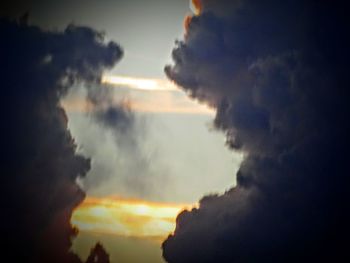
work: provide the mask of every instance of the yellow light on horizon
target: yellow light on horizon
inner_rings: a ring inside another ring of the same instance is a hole
[[[130,96],[130,105],[132,110],[136,112],[159,113],[195,114],[198,115],[215,115],[215,110],[207,105],[199,103],[191,99],[171,81],[165,79],[147,78],[142,78],[130,76],[104,75],[102,78],[101,82],[112,86],[116,88],[125,88],[130,89],[128,96]],[[93,111],[94,105],[83,97],[70,97],[68,96],[61,101],[61,105],[69,112],[86,112]],[[111,99],[113,99],[113,95],[111,95]]]
[[[178,90],[178,89],[175,84],[168,80],[163,79],[147,78],[132,77],[116,75],[104,75],[102,78],[102,83],[118,86],[125,86],[129,88],[148,91],[173,91]]]
[[[174,231],[176,216],[184,209],[193,207],[192,205],[184,204],[173,204],[149,202],[143,200],[115,198],[102,198],[88,197],[73,213],[71,221],[74,226],[83,231],[99,232],[129,237],[136,237],[156,239],[162,239]]]

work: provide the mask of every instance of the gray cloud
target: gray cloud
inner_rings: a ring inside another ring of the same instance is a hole
[[[1,87],[2,97],[1,110],[3,118],[1,157],[3,162],[1,200],[5,201],[1,221],[1,229],[4,253],[3,257],[15,262],[80,262],[77,256],[70,252],[71,239],[77,231],[70,226],[70,219],[73,209],[83,201],[85,194],[76,183],[77,179],[85,176],[90,168],[90,159],[76,153],[76,144],[67,126],[67,116],[59,101],[71,88],[79,83],[94,83],[98,82],[104,69],[112,67],[121,57],[122,49],[114,42],[104,43],[104,35],[88,27],[69,25],[63,32],[45,31],[35,26],[28,25],[24,17],[19,22],[0,19],[1,42],[0,47]]]
[[[226,133],[228,146],[246,154],[237,175],[237,186],[220,196],[208,196],[203,198],[198,209],[183,212],[178,216],[176,230],[163,244],[163,255],[168,262],[311,262],[321,260],[331,260],[347,254],[343,240],[348,219],[346,186],[348,182],[348,167],[346,162],[347,142],[345,131],[349,109],[347,105],[347,80],[348,60],[345,55],[349,41],[346,28],[349,21],[341,4],[311,1],[203,1],[201,14],[190,19],[185,39],[178,43],[172,54],[175,65],[165,67],[167,76],[185,89],[189,95],[216,108],[215,126]]]
[[[86,114],[72,114],[74,131],[79,141],[83,147],[83,152],[93,157],[93,166],[89,176],[85,178],[81,181],[83,186],[89,193],[94,194],[114,195],[116,194],[128,197],[148,198],[158,196],[163,191],[154,185],[154,181],[162,178],[163,182],[167,178],[165,165],[157,162],[157,150],[155,146],[150,147],[147,138],[152,121],[150,116],[137,115],[132,111],[127,93],[119,92],[112,87],[104,85],[93,85],[87,88],[87,99],[92,105]]]

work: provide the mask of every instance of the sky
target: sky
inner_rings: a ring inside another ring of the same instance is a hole
[[[116,100],[128,100],[131,104],[131,108],[137,110],[138,130],[139,150],[149,164],[149,170],[137,170],[134,175],[129,172],[132,161],[124,166],[119,158],[121,149],[112,142],[112,136],[102,127],[90,121],[83,109],[72,106],[66,110],[69,117],[69,127],[79,146],[81,152],[92,158],[94,163],[85,183],[88,194],[100,196],[109,195],[119,195],[157,201],[194,203],[205,194],[213,192],[223,192],[236,183],[232,174],[238,166],[242,156],[233,153],[226,148],[224,135],[210,128],[214,115],[214,111],[189,99],[187,95],[175,86],[174,90],[149,92],[130,88],[118,88],[118,82],[115,92]],[[106,0],[102,1],[59,1],[38,3],[30,8],[30,21],[47,29],[63,29],[70,23],[89,26],[106,32],[106,39],[114,39],[122,48],[125,54],[118,64],[105,74],[109,76],[126,76],[138,79],[162,79],[160,86],[170,85],[164,73],[164,66],[171,62],[171,51],[176,39],[181,39],[184,32],[183,20],[186,15],[192,13],[189,1],[113,1]],[[73,101],[70,105],[79,104],[79,91],[74,90],[64,101]],[[208,160],[204,168],[201,160]],[[131,160],[134,156],[128,156]]]
[[[93,27],[98,30],[106,32],[106,38],[114,40],[122,46],[124,50],[124,57],[115,69],[118,74],[138,77],[165,78],[163,71],[164,65],[171,62],[171,51],[173,47],[175,39],[180,39],[184,33],[183,23],[184,17],[191,12],[189,1],[185,0],[174,1],[168,0],[126,1],[128,0],[101,0],[103,1],[89,0],[85,1],[79,0],[69,1],[32,1],[33,3],[25,1],[21,1],[21,8],[17,7],[13,13],[23,14],[20,12],[30,11],[30,21],[45,28],[50,28],[63,29],[70,23],[74,23]]]
[[[349,46],[348,27],[350,23],[346,5],[340,2],[291,0],[259,0],[127,1],[34,1],[3,2],[0,7],[0,56],[2,104],[1,157],[3,163],[1,199],[6,202],[0,225],[4,243],[4,257],[16,262],[88,263],[119,262],[263,262],[290,262],[349,261],[346,238],[349,220],[348,135],[346,129],[349,114],[348,97]]]
[[[42,1],[20,4],[13,13],[20,15],[29,10],[29,24],[37,25],[46,30],[64,30],[69,23],[91,27],[104,32],[106,41],[112,40],[118,43],[123,51],[123,57],[117,65],[104,73],[102,82],[110,89],[109,96],[113,101],[127,103],[134,114],[134,123],[130,134],[118,135],[101,124],[91,120],[88,104],[85,99],[86,93],[84,87],[75,87],[61,100],[68,117],[68,127],[78,146],[77,152],[91,158],[91,169],[85,178],[77,181],[90,197],[99,198],[136,199],[144,202],[171,203],[177,207],[176,213],[172,214],[170,227],[164,229],[160,226],[161,237],[155,240],[152,233],[148,233],[158,261],[162,261],[160,250],[161,240],[175,229],[175,216],[186,207],[195,206],[200,198],[206,194],[223,192],[236,184],[233,174],[238,168],[242,158],[241,154],[232,152],[226,147],[224,134],[215,130],[212,123],[215,111],[209,107],[189,98],[187,94],[167,79],[164,73],[164,65],[171,63],[171,51],[176,40],[182,38],[184,33],[184,18],[192,12],[189,1],[164,1],[154,0],[146,1],[79,1],[75,1]],[[91,221],[96,221],[85,214],[86,222],[81,220],[71,222],[83,232],[102,232]],[[75,247],[79,248],[77,252],[87,257],[88,248],[79,245],[84,239],[78,236]],[[105,227],[102,233],[126,237],[125,231],[105,231],[111,227]],[[148,235],[134,235],[138,238],[147,239]],[[119,256],[114,253],[111,259],[117,261]],[[79,208],[74,216],[83,212],[83,208]],[[94,227],[83,227],[88,223]]]

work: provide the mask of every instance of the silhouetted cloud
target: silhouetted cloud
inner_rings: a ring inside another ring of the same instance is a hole
[[[200,208],[182,212],[178,217],[176,230],[163,244],[163,255],[168,262],[315,262],[321,260],[336,261],[336,257],[346,257],[346,245],[349,197],[347,193],[349,168],[346,159],[348,141],[345,128],[348,122],[349,111],[347,94],[349,62],[347,51],[349,44],[347,29],[350,21],[342,4],[325,1],[217,1],[204,0],[195,2],[201,14],[187,19],[187,30],[184,41],[178,42],[172,54],[175,65],[164,68],[167,76],[185,89],[189,95],[216,108],[215,126],[226,132],[228,145],[232,148],[244,152],[246,156],[237,174],[237,186],[220,196],[206,196],[200,202]]]
[[[2,94],[1,112],[3,113],[1,136],[2,140],[1,153],[3,168],[1,174],[2,187],[1,200],[5,203],[2,209],[1,228],[3,247],[3,258],[10,256],[11,262],[80,262],[76,255],[70,252],[71,238],[77,231],[70,226],[70,219],[73,209],[84,200],[85,194],[76,183],[77,178],[84,177],[90,168],[90,160],[83,156],[76,154],[76,145],[72,136],[67,128],[67,117],[59,101],[72,86],[78,83],[90,84],[99,82],[103,70],[111,67],[121,58],[122,50],[115,42],[103,43],[104,35],[90,28],[70,25],[62,32],[44,31],[37,27],[28,25],[24,17],[20,22],[1,20],[0,25],[1,40],[0,45],[1,90]]]

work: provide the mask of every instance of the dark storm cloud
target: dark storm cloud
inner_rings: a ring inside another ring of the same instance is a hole
[[[0,21],[1,43],[0,41],[1,95],[2,128],[1,133],[2,143],[1,150],[2,166],[1,179],[2,183],[1,198],[3,204],[1,220],[2,246],[4,250],[3,258],[11,254],[11,262],[81,262],[70,250],[71,236],[75,233],[70,224],[70,218],[73,210],[84,198],[85,194],[76,183],[77,177],[84,177],[90,168],[90,160],[76,153],[76,145],[72,136],[67,127],[67,117],[60,103],[60,99],[75,83],[97,83],[103,70],[111,67],[121,58],[122,52],[119,46],[113,42],[103,43],[104,36],[90,28],[70,25],[62,32],[44,31],[37,27],[27,25],[24,17],[20,22]]]
[[[215,1],[203,0],[200,15],[191,18],[184,41],[178,43],[173,52],[174,65],[166,67],[165,71],[168,77],[183,87],[189,95],[216,108],[215,126],[226,132],[228,145],[234,149],[243,151],[246,155],[237,174],[237,186],[220,196],[210,196],[202,198],[199,208],[183,212],[178,216],[176,231],[163,244],[163,255],[168,262],[315,262],[321,259],[334,261],[346,255],[347,224],[349,220],[347,187],[349,171],[346,159],[348,141],[345,130],[349,114],[347,91],[348,85],[349,58],[347,50],[349,46],[348,27],[350,21],[343,5],[326,1]]]

